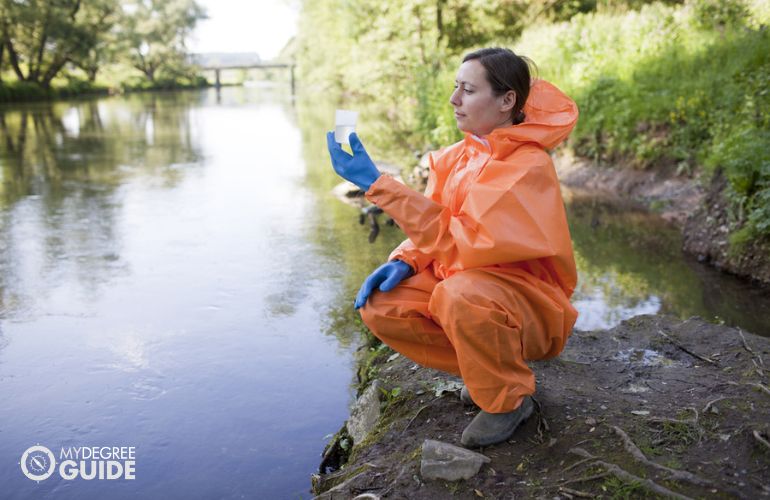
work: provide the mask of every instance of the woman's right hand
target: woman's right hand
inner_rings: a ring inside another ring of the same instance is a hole
[[[369,275],[363,283],[357,294],[354,306],[357,310],[364,305],[372,291],[376,288],[383,292],[389,291],[396,287],[400,282],[409,277],[414,273],[410,265],[400,260],[392,260],[382,265]]]

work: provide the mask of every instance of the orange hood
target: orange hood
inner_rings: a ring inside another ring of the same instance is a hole
[[[493,130],[486,138],[491,146],[493,159],[501,159],[506,157],[523,143],[534,143],[545,149],[553,149],[568,137],[578,119],[578,109],[576,103],[554,85],[544,80],[533,80],[528,98],[523,110],[526,116],[523,123]],[[466,141],[473,141],[471,134],[466,134]]]

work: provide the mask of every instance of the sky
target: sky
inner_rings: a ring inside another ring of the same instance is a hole
[[[189,42],[190,49],[195,53],[210,52],[257,52],[263,60],[273,59],[296,32],[299,2],[290,0],[198,0],[198,3],[206,9],[208,18],[198,24]]]

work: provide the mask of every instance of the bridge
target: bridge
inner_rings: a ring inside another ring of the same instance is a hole
[[[213,71],[215,76],[214,85],[218,88],[222,87],[222,71],[229,69],[266,69],[283,68],[288,69],[291,76],[291,93],[294,94],[295,87],[294,70],[294,63],[262,62],[257,54],[252,53],[232,54],[219,54],[193,54],[191,59],[193,63],[198,65],[203,71]]]

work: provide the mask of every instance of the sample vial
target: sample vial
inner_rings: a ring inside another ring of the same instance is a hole
[[[358,113],[359,112],[346,110],[336,110],[335,117],[335,141],[341,144],[349,144],[349,135],[355,131],[355,129]]]

